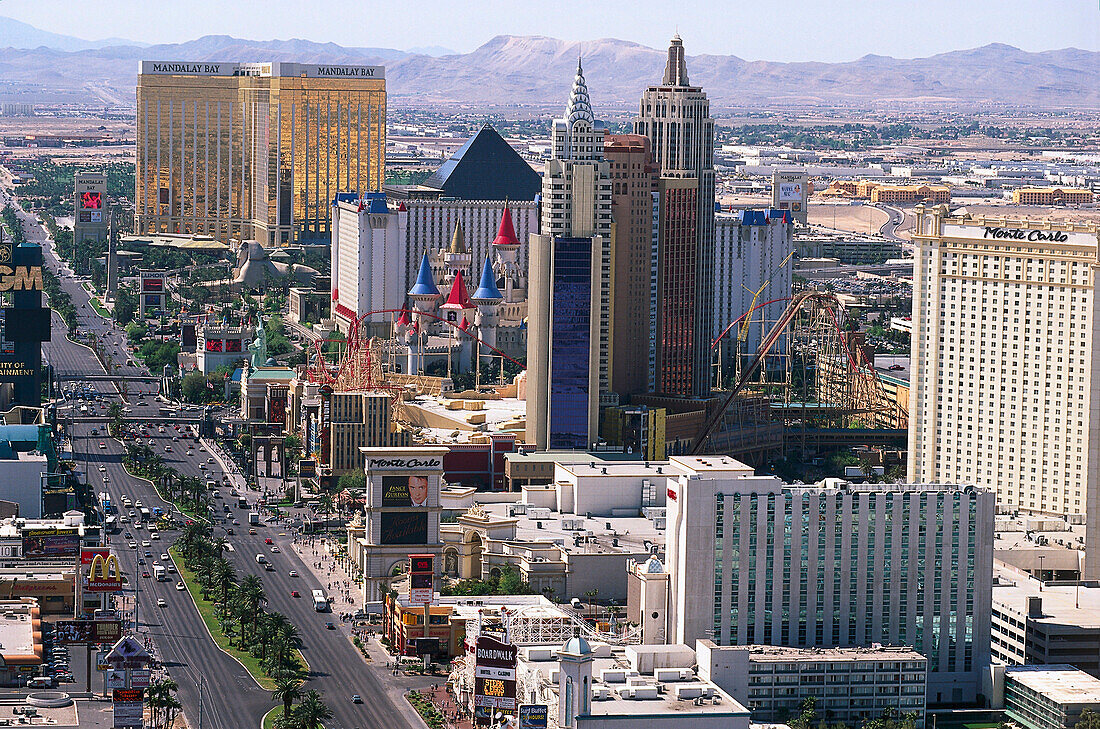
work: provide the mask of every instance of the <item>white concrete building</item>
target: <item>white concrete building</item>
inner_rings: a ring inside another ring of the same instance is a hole
[[[908,468],[908,480],[975,484],[995,491],[1001,509],[1085,519],[1088,544],[1100,544],[1100,409],[1094,395],[1100,385],[1100,350],[1095,337],[1098,299],[1093,293],[1099,228],[1093,224],[987,217],[949,216],[945,207],[918,208],[913,242],[916,246],[914,289]],[[1100,559],[1086,560],[1085,577],[1100,578]]]
[[[719,687],[695,671],[695,652],[686,645],[632,645],[621,648],[575,636],[567,640],[564,645],[533,645],[520,648],[517,663],[517,703],[522,704],[541,704],[549,707],[548,726],[552,729],[718,729],[749,729],[749,710]],[[474,668],[468,655],[451,674],[453,689],[459,697],[472,697]]]
[[[406,230],[407,213],[388,209],[385,193],[367,193],[362,200],[334,201],[331,212],[331,281],[332,315],[338,330],[346,335],[351,321],[371,311],[401,308],[405,302],[405,267],[408,260]],[[376,313],[366,319],[368,336],[388,336],[392,333],[390,323],[398,316],[394,314]]]
[[[745,210],[737,213],[716,215],[714,310],[712,340],[718,338],[732,322],[759,305],[747,318],[749,322],[744,330],[739,349],[742,356],[755,354],[764,335],[779,318],[787,306],[787,301],[770,301],[791,297],[793,258],[792,225],[789,216],[771,215],[765,210]],[[733,371],[729,369],[741,331],[742,324],[732,327],[721,343],[725,375]]]
[[[977,701],[981,674],[989,662],[994,498],[992,492],[946,485],[854,485],[838,481],[812,487],[787,487],[774,477],[756,476],[751,468],[728,457],[673,457],[669,466],[680,474],[668,482],[666,565],[670,574],[668,641],[684,643],[707,637],[721,645],[768,644],[798,647],[869,646],[875,643],[910,645],[929,659],[928,701],[933,704]]]
[[[886,708],[894,709],[899,717],[913,713],[917,729],[925,726],[925,697],[928,663],[924,656],[906,647],[833,648],[821,649],[794,648],[764,645],[742,646],[720,646],[708,639],[695,642],[699,676],[714,683],[750,709],[754,721],[779,721],[798,714],[800,705],[805,698],[816,698],[816,713],[855,727],[865,720],[880,717]]]

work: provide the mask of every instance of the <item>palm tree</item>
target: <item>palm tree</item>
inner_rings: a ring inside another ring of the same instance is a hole
[[[296,659],[292,657],[293,651],[301,646],[300,631],[288,620],[276,636],[276,657],[279,667],[288,670],[293,670],[299,667]]]
[[[283,717],[289,717],[293,703],[301,699],[303,695],[301,688],[301,682],[290,678],[284,678],[276,681],[275,689],[272,693],[272,699],[277,702],[281,701],[283,704]]]
[[[318,729],[321,723],[334,717],[331,711],[322,701],[320,694],[315,690],[309,690],[302,699],[294,714],[304,729]]]
[[[241,642],[245,640],[245,624],[251,624],[253,635],[259,621],[262,605],[267,602],[266,596],[263,589],[261,580],[258,576],[250,574],[244,577],[236,590],[241,616]]]
[[[212,576],[213,584],[217,587],[221,597],[221,602],[225,603],[228,600],[229,590],[236,578],[235,569],[229,561],[223,558],[219,557],[213,561]]]
[[[171,727],[179,710],[181,709],[181,705],[174,695],[179,687],[177,682],[169,678],[164,678],[151,683],[148,689],[148,702],[151,712],[151,716],[154,727]]]

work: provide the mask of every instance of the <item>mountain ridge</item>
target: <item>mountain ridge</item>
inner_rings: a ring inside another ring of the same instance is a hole
[[[568,42],[545,36],[499,35],[464,54],[429,55],[385,48],[343,46],[300,39],[259,41],[212,34],[182,43],[147,46],[121,45],[70,51],[40,47],[32,49],[0,48],[0,76],[9,82],[0,95],[5,100],[36,95],[86,103],[110,103],[133,98],[138,60],[227,61],[293,61],[315,63],[386,65],[387,90],[393,102],[413,104],[479,104],[489,107],[516,105],[544,106],[564,103],[580,56],[595,106],[633,107],[645,87],[660,82],[667,52],[615,38]],[[1066,48],[1031,53],[1005,44],[996,43],[919,58],[901,59],[873,54],[842,63],[750,61],[731,55],[704,54],[686,57],[689,79],[705,90],[716,108],[780,105],[884,106],[926,103],[957,105],[1100,108],[1100,52]]]

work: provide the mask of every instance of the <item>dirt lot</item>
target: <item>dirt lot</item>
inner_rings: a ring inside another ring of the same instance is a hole
[[[846,203],[833,203],[810,201],[808,215],[808,222],[813,225],[819,225],[846,231],[867,234],[875,234],[889,219],[888,213],[868,205],[853,206]]]

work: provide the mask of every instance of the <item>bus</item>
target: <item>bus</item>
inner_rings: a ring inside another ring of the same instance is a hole
[[[139,514],[142,521],[149,521],[151,517],[151,513],[147,507],[143,507],[139,509]]]
[[[106,533],[111,534],[118,533],[120,530],[116,516],[112,515],[106,517],[104,524],[104,526]]]
[[[329,610],[329,604],[323,590],[317,589],[312,591],[314,606],[316,612],[325,612]]]
[[[241,495],[238,499],[238,507],[243,509],[247,509],[249,505],[246,497]]]

